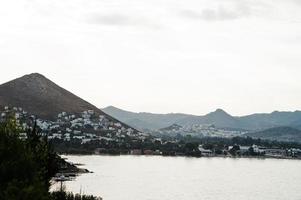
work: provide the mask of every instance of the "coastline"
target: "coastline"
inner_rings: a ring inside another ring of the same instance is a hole
[[[94,174],[83,174],[79,176],[73,181],[68,181],[65,185],[67,191],[77,192],[81,191],[98,196],[102,196],[105,199],[123,199],[117,193],[115,196],[116,188],[123,187],[127,189],[124,191],[126,196],[133,197],[135,192],[139,188],[138,192],[144,193],[153,191],[155,193],[150,193],[152,199],[159,200],[163,194],[164,197],[166,190],[170,194],[176,195],[168,195],[169,199],[183,199],[182,192],[187,192],[191,191],[196,195],[202,193],[207,194],[208,189],[213,192],[213,199],[223,199],[228,191],[230,196],[235,197],[232,187],[236,185],[236,192],[241,192],[245,188],[245,184],[253,186],[247,191],[258,191],[254,186],[259,184],[261,188],[260,193],[266,189],[263,186],[270,182],[272,174],[282,179],[281,175],[292,168],[292,174],[296,172],[301,164],[301,162],[290,160],[256,157],[203,157],[199,159],[194,157],[176,156],[129,155],[120,155],[120,156],[104,154],[96,155],[76,155],[65,155],[69,160],[75,163],[83,163],[86,168],[93,169]],[[215,193],[217,184],[221,182],[231,180],[225,187],[227,192]],[[128,199],[148,199],[141,195],[140,198],[125,198]],[[182,185],[188,185],[187,190],[182,189]],[[174,191],[175,185],[182,190]],[[286,174],[287,181],[293,178]],[[255,182],[254,183],[252,177],[257,177]],[[193,185],[201,185],[201,191],[199,186]],[[211,199],[208,194],[207,199]],[[232,180],[236,181],[233,184]],[[196,199],[190,197],[189,199]],[[244,182],[245,178],[247,182]]]
[[[238,159],[242,158],[255,159],[272,159],[291,160],[301,160],[301,158],[274,156],[268,155],[270,156],[233,156],[229,155],[223,156],[224,155],[205,156],[197,156],[177,155],[147,155],[143,154],[139,155],[131,154],[110,154],[106,153],[98,154],[93,153],[89,154],[84,154],[74,153],[76,154],[68,153],[63,153],[58,155],[63,156],[133,156],[140,157],[138,156],[153,157],[151,156],[160,157],[177,157],[196,158],[227,158]],[[85,171],[81,172],[80,172],[77,174],[84,173],[94,173],[92,172],[91,172],[87,169],[77,168]],[[73,165],[78,166],[84,166],[84,164],[80,163],[75,163],[77,164],[72,163]]]

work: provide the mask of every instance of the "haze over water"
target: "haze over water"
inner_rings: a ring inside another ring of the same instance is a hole
[[[103,156],[96,155],[92,156],[66,156],[71,162],[84,164],[84,167],[95,173],[85,174],[77,177],[75,181],[66,182],[66,188],[68,191],[79,192],[101,196],[106,200],[198,200],[202,199],[207,200],[281,200],[301,200],[301,161],[297,160],[255,159],[239,158],[241,159],[227,158],[198,158],[176,157],[146,156]]]

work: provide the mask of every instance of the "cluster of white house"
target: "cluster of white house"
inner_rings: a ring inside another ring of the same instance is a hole
[[[171,134],[175,135],[176,134],[196,136],[207,137],[226,137],[224,138],[238,136],[244,133],[244,132],[237,130],[229,130],[217,128],[213,125],[211,124],[194,124],[190,125],[187,125],[183,126],[177,125],[173,125],[167,128],[161,129],[158,132],[161,134]]]
[[[30,115],[20,107],[11,107],[5,106],[3,110],[0,113],[0,121],[7,119],[8,116],[14,116],[16,123],[21,129],[25,130],[33,125],[34,120],[41,129],[41,134],[48,137],[49,140],[56,139],[67,141],[74,140],[79,140],[83,144],[95,140],[120,141],[127,137],[129,137],[134,140],[144,140],[150,137],[149,134],[143,133],[126,126],[118,121],[112,120],[104,115],[96,113],[92,110],[83,111],[80,115],[70,114],[63,112],[59,113],[56,120],[52,121],[39,119],[32,115]],[[197,134],[201,133],[206,136],[206,133],[211,136],[214,134],[218,134],[218,136],[224,135],[226,137],[237,135],[237,132],[217,129],[211,125],[196,125],[183,127],[178,125],[174,125],[169,129],[161,130],[161,133],[185,133],[189,134],[193,133]],[[284,157],[289,156],[301,158],[301,149],[292,148],[288,149],[272,148],[262,147],[255,145],[250,146],[240,146],[237,150],[241,156],[242,155],[250,151],[251,147],[253,152],[272,157]],[[208,149],[204,149],[201,144],[198,149],[203,156],[212,156],[216,154],[213,151]],[[145,150],[144,154],[160,154],[160,152],[154,152],[149,150]],[[20,139],[26,139],[27,135],[26,133],[20,133]],[[224,152],[229,152],[234,147],[230,145]],[[161,138],[156,137],[152,139],[159,141],[162,143]],[[141,150],[131,152],[134,154],[140,154]]]
[[[243,156],[243,155],[247,155],[251,150],[258,155],[263,155],[266,157],[282,158],[291,157],[296,157],[301,158],[301,149],[293,148],[289,149],[275,148],[271,148],[260,146],[253,144],[255,145],[249,146],[236,146],[238,147],[236,151],[236,153]],[[199,145],[198,149],[201,153],[201,155],[206,156],[214,156],[215,154],[216,153],[212,150],[203,148],[203,145]],[[232,146],[228,146],[228,147],[224,149],[223,153],[226,155],[229,155],[229,152],[234,148],[236,147]]]
[[[121,123],[117,121],[111,120],[106,116],[101,114],[97,114],[92,110],[83,111],[80,115],[70,114],[63,112],[59,113],[55,121],[50,121],[48,120],[36,119],[34,115],[28,116],[27,112],[20,108],[15,107],[11,108],[5,105],[4,110],[5,111],[1,111],[1,119],[3,119],[13,112],[15,118],[18,125],[25,130],[30,127],[29,121],[33,119],[41,130],[41,134],[48,137],[49,140],[54,139],[59,139],[63,140],[68,141],[75,139],[81,140],[81,143],[85,143],[89,142],[93,140],[119,140],[128,136],[143,140],[150,135],[134,130],[133,128],[127,127]],[[24,139],[26,138],[26,133],[21,133],[20,137]]]

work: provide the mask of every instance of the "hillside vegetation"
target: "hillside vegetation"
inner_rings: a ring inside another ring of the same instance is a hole
[[[49,144],[46,139],[40,136],[35,127],[31,130],[27,130],[27,138],[29,139],[23,140],[19,139],[19,132],[22,130],[17,127],[14,119],[10,119],[9,121],[0,123],[0,200],[71,200],[75,199],[80,200],[95,200],[98,198],[91,196],[85,196],[69,194],[63,191],[52,193],[49,192],[51,178],[58,172],[60,166],[59,164],[61,160]]]

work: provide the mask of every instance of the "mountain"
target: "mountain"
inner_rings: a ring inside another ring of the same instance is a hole
[[[265,113],[261,114],[254,114],[246,116],[240,117],[238,118],[245,127],[253,127],[253,129],[265,129],[273,127],[286,126],[288,126],[296,128],[300,128],[301,126],[301,111],[287,112],[274,111],[274,112],[266,114]]]
[[[183,126],[189,126],[195,124],[213,124],[219,127],[228,128],[240,128],[239,120],[225,112],[224,110],[218,109],[214,112],[212,112],[204,116],[198,116],[186,114],[177,113],[161,114],[157,114],[141,112],[139,113],[131,112],[120,109],[113,106],[109,106],[101,110],[114,117],[139,129],[143,130],[148,129],[152,130],[159,129],[171,126],[173,124],[177,124]]]
[[[194,124],[212,124],[219,128],[226,128],[244,130],[261,130],[275,127],[284,126],[289,126],[295,128],[301,128],[301,111],[287,112],[282,112],[276,111],[271,113],[255,114],[244,116],[239,117],[233,116],[221,109],[217,109],[217,110],[206,115],[200,116],[185,114],[179,114],[175,113],[167,114],[139,113],[131,112],[127,111],[111,106],[101,109],[106,113],[111,115],[116,118],[137,128],[141,130],[149,129],[152,130],[159,129],[170,126],[173,124],[177,124],[183,126],[190,126]]]
[[[160,129],[160,131],[171,131],[175,130],[176,131],[181,129],[183,127],[177,124],[171,124],[173,125]]]
[[[301,130],[289,127],[276,127],[268,129],[262,131],[245,134],[248,136],[256,138],[259,138],[271,140],[285,141],[296,142],[300,142],[301,140]]]
[[[239,120],[225,112],[225,111],[221,109],[217,109],[217,110],[206,115],[202,116],[189,116],[176,122],[176,123],[181,125],[184,126],[196,124],[213,124],[218,127],[227,128],[241,128]]]
[[[151,130],[158,129],[169,126],[174,123],[174,122],[185,118],[191,115],[189,115],[173,113],[167,114],[159,114],[147,113],[143,112],[139,113],[131,112],[120,109],[113,106],[108,106],[110,107],[103,108],[102,111],[118,119],[123,122],[128,124],[140,130]]]
[[[104,115],[110,119],[116,120],[115,119],[101,111],[101,110],[84,100],[68,91],[62,88],[42,75],[37,73],[33,73],[16,79],[0,85],[0,106],[22,107],[25,110],[43,119],[51,120],[57,117],[58,113],[65,112],[69,113],[78,114],[84,111],[89,110],[94,110],[95,113]]]

